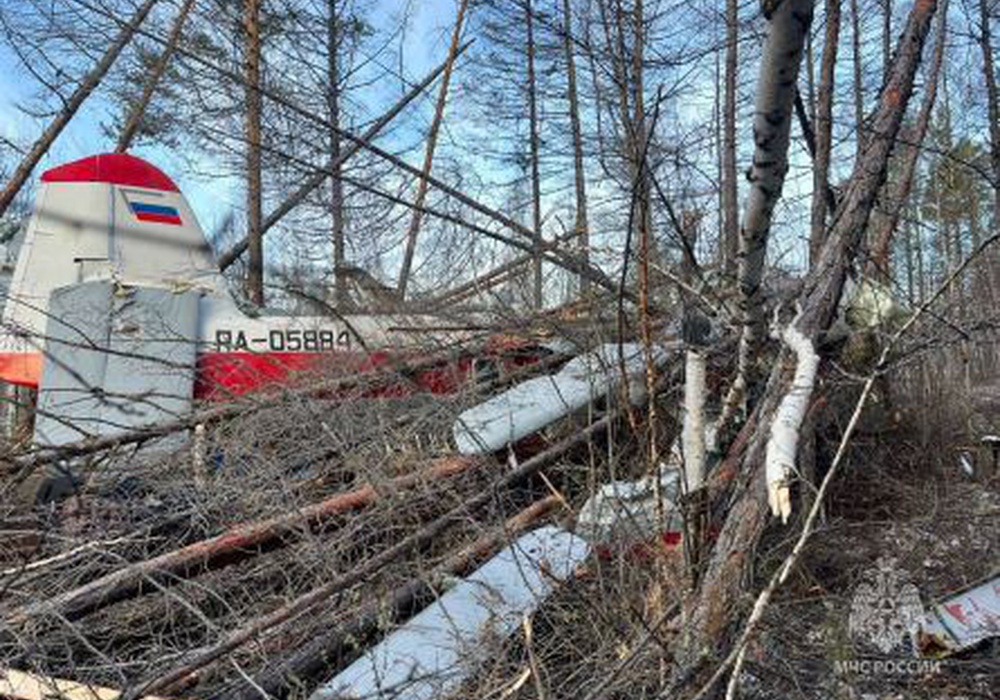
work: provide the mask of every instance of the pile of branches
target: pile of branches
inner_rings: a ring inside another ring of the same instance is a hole
[[[273,696],[308,694],[390,629],[439,594],[453,576],[466,573],[521,531],[549,518],[564,519],[596,483],[643,469],[626,422],[616,408],[573,418],[505,458],[456,456],[446,438],[458,413],[511,382],[559,365],[557,356],[446,397],[423,394],[376,396],[382,373],[355,384],[348,395],[291,389],[220,408],[180,447],[165,455],[154,439],[90,453],[80,491],[71,498],[24,513],[10,504],[0,519],[18,517],[31,524],[40,537],[0,561],[0,666],[51,677],[122,690],[126,695]],[[617,425],[614,448],[603,447],[606,432]],[[37,467],[39,455],[28,455],[21,463]]]

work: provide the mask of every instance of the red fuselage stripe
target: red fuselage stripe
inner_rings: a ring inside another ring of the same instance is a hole
[[[198,356],[196,363],[194,398],[207,400],[222,400],[293,381],[295,373],[312,370],[327,371],[332,375],[345,376],[369,371],[401,358],[382,351],[369,354],[357,352],[284,352],[254,353],[249,352],[205,353]],[[404,396],[416,390],[439,394],[451,393],[461,388],[474,370],[471,355],[420,371],[396,382],[380,382],[374,393],[380,396]],[[37,389],[42,375],[42,353],[0,353],[0,380]]]

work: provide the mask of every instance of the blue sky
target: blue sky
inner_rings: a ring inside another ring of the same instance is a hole
[[[378,0],[371,19],[374,26],[394,26],[394,18],[400,16],[408,9],[411,17],[404,36],[404,71],[409,79],[418,79],[442,58],[447,47],[441,38],[441,29],[454,19],[454,0]],[[46,120],[27,115],[20,107],[36,104],[38,86],[33,77],[23,69],[17,57],[6,44],[0,43],[0,136],[27,149],[46,127]],[[199,179],[188,173],[175,154],[162,147],[138,147],[134,153],[151,161],[178,181],[206,231],[210,231],[231,207],[241,207],[241,186],[231,178]],[[30,182],[34,184],[45,170],[66,162],[112,149],[113,144],[102,131],[101,123],[108,120],[113,107],[98,89],[65,129],[34,171]],[[397,99],[399,86],[397,81],[393,89],[377,89],[364,100],[369,113],[360,118],[370,118]],[[168,21],[171,11],[158,21]],[[211,172],[212,167],[202,167],[202,171]]]
[[[409,80],[418,80],[444,57],[456,7],[455,0],[358,0],[359,4],[372,3],[371,23],[378,28],[398,26],[398,17],[408,12],[409,21],[405,29],[403,70]],[[161,147],[136,148],[135,153],[153,162],[177,180],[193,207],[204,230],[210,233],[229,212],[243,208],[242,184],[231,177],[196,178],[177,155]],[[25,147],[29,146],[45,126],[44,122],[21,113],[16,106],[32,100],[37,86],[5,45],[0,45],[0,128],[1,135]],[[34,182],[45,169],[64,162],[111,149],[112,145],[100,129],[101,122],[108,120],[112,107],[99,90],[86,104],[33,174]],[[364,112],[353,115],[360,122],[374,117],[399,98],[403,88],[398,80],[384,80],[354,93],[352,100]],[[408,126],[380,142],[384,146],[389,138],[396,139],[392,146],[419,144],[432,109],[434,93],[433,89],[408,108],[407,113],[399,120]],[[800,175],[808,173],[808,158],[797,144],[791,153],[793,168],[786,186],[786,201],[808,194],[812,179]],[[709,90],[704,94],[690,94],[679,103],[680,119],[697,123],[712,108]],[[489,137],[487,133],[477,133],[475,128],[461,123],[456,106],[450,107],[446,127],[460,143],[474,143],[477,138]],[[504,175],[494,162],[477,162],[476,175],[489,180]],[[220,172],[203,154],[186,154],[202,173]],[[802,246],[785,244],[782,248],[800,265]],[[270,237],[268,248],[271,258],[282,246],[278,237]],[[415,166],[420,164],[422,150],[415,147],[407,157]],[[166,26],[173,12],[167,11],[155,20]],[[393,55],[387,54],[384,59],[392,63],[391,68],[398,68]],[[617,234],[607,241],[617,251]],[[453,90],[460,90],[461,76],[453,84]],[[488,203],[503,208],[502,200]],[[486,186],[484,190],[496,192],[501,190]],[[609,260],[618,258],[615,251]],[[68,4],[73,0],[57,0]]]

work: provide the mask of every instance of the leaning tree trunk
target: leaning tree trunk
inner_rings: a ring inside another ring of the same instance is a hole
[[[930,74],[927,79],[926,92],[916,122],[904,147],[903,161],[899,179],[888,201],[888,212],[880,220],[881,228],[875,232],[872,254],[868,270],[869,275],[882,275],[887,281],[890,277],[890,264],[892,243],[904,207],[910,196],[923,141],[927,132],[936,99],[938,79],[943,61],[946,42],[946,25],[948,0],[942,0],[936,23],[936,42]]]
[[[146,0],[120,32],[97,64],[84,79],[64,105],[62,109],[27,153],[0,194],[0,218],[4,215],[40,160],[90,95],[98,86],[148,15],[159,0]]]
[[[459,51],[459,42],[469,0],[460,0],[459,6],[450,44],[445,68],[437,99],[435,112],[427,138],[423,168],[425,174],[431,173],[439,132],[443,119],[453,67]],[[405,242],[405,248],[397,285],[397,294],[400,301],[405,300],[418,235],[422,219],[423,208],[429,186],[426,178],[419,180],[410,223]]]
[[[872,138],[867,139],[864,152],[858,156],[819,258],[805,280],[794,330],[815,347],[822,333],[829,327],[835,317],[847,271],[856,258],[879,191],[885,179],[890,155],[913,90],[913,82],[936,5],[936,0],[916,0],[899,42],[895,59],[871,123]],[[678,683],[697,679],[715,659],[727,630],[738,612],[743,575],[770,515],[764,478],[765,460],[774,416],[785,397],[803,390],[808,402],[810,387],[791,387],[785,360],[791,356],[783,352],[783,361],[775,364],[765,392],[756,409],[756,429],[743,457],[739,483],[702,580],[703,584],[689,606],[685,643],[679,655]]]
[[[115,149],[115,153],[124,153],[130,147],[139,128],[154,94],[181,39],[183,28],[196,0],[185,0],[178,12],[166,44],[148,76],[145,82],[142,93],[130,112],[122,129]]]
[[[774,207],[779,200],[788,166],[788,152],[793,104],[805,40],[812,20],[813,0],[783,0],[771,17],[768,34],[761,59],[755,103],[754,136],[755,148],[752,166],[748,175],[751,186],[746,205],[740,236],[738,275],[739,309],[741,332],[737,362],[737,374],[725,402],[722,424],[727,424],[744,402],[751,379],[754,360],[761,344],[763,325],[763,307],[762,280]]]
[[[813,172],[813,192],[811,216],[810,251],[810,263],[815,261],[822,246],[826,228],[827,205],[826,192],[829,185],[829,172],[832,144],[832,112],[835,82],[835,75],[841,19],[840,12],[840,0],[826,0],[826,26],[821,64],[819,94],[815,122],[815,152]]]

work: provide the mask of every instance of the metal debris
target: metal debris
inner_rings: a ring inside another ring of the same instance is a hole
[[[1000,636],[1000,574],[990,580],[952,595],[931,608],[921,626],[918,638],[921,652],[928,656],[945,656],[968,649],[987,639]]]
[[[523,536],[441,596],[439,600],[410,620],[313,694],[310,700],[332,700],[336,698],[364,698],[374,700],[428,700],[454,692],[462,682],[489,653],[488,641],[507,637],[516,630],[523,618],[537,609],[553,590],[556,582],[568,579],[589,554],[590,548],[584,540],[554,526],[546,526]]]
[[[681,473],[679,469],[663,464],[658,473],[660,501],[659,508],[656,500],[657,485],[651,475],[633,482],[617,481],[603,485],[583,506],[577,519],[577,532],[596,545],[616,544],[625,546],[650,541],[658,535],[683,532],[682,514],[676,504],[680,494]],[[664,532],[660,532],[659,515],[662,511],[665,517]]]
[[[628,382],[628,395],[631,402],[638,403],[645,398],[644,374],[646,362],[643,346],[635,343],[605,344],[596,350],[573,359],[554,375],[536,378],[520,384],[460,414],[453,427],[454,440],[461,454],[489,454],[530,435],[594,402],[611,397],[622,385],[622,375]],[[669,354],[661,349],[654,349],[654,364],[663,365]]]

